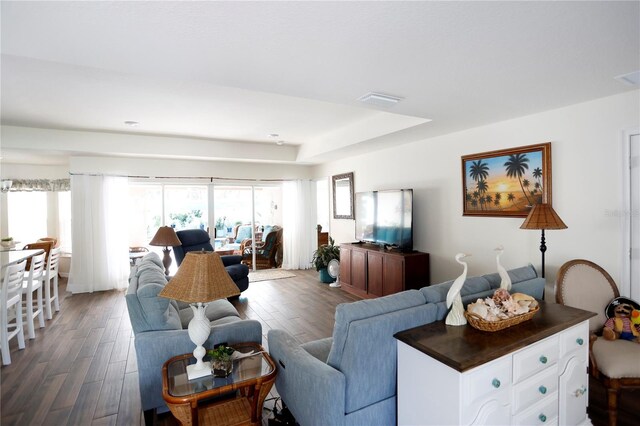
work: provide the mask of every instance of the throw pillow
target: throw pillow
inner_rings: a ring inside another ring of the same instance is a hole
[[[241,243],[244,239],[250,239],[251,237],[251,226],[249,225],[243,225],[238,228],[238,230],[235,242],[237,243]]]

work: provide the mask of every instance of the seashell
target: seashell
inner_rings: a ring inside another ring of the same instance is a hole
[[[479,316],[484,319],[486,319],[488,315],[489,311],[489,309],[487,305],[480,299],[478,299],[478,301],[474,303],[469,304],[467,308],[467,312],[473,313]]]
[[[506,300],[510,300],[511,296],[507,290],[502,288],[498,288],[500,289],[496,289],[494,293],[492,298],[497,305]]]

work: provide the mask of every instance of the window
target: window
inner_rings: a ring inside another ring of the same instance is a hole
[[[176,231],[186,229],[208,229],[208,203],[207,186],[169,185],[164,186],[165,220],[165,224],[173,227]]]
[[[12,236],[21,249],[24,244],[35,242],[39,239],[48,235],[47,228],[47,215],[48,211],[47,192],[9,192],[7,201],[8,215],[8,236]]]

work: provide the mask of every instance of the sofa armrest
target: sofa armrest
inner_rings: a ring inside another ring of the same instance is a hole
[[[278,392],[291,411],[299,424],[304,425],[324,424],[339,425],[343,424],[345,419],[345,403],[346,381],[345,376],[339,371],[317,359],[306,351],[291,334],[283,330],[269,330],[268,335],[269,352],[278,367],[278,374],[276,378],[276,387]]]
[[[223,255],[221,257],[224,267],[229,266],[237,264],[240,264],[242,260],[242,256],[240,255]]]
[[[161,372],[163,364],[172,357],[187,353],[192,353],[195,348],[188,335],[188,330],[172,330],[152,331],[140,333],[135,336],[135,343],[142,408],[144,410],[165,406],[162,396],[162,377]],[[262,328],[260,322],[253,320],[242,320],[211,327],[211,332],[208,339],[204,344],[205,348],[209,349],[220,343],[226,343],[231,345],[235,343],[252,342],[262,343]]]

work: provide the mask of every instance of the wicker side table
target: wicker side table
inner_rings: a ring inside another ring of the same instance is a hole
[[[256,355],[234,361],[233,371],[231,375],[225,378],[209,376],[189,381],[186,374],[186,367],[195,360],[191,354],[179,355],[168,360],[163,367],[163,398],[174,416],[184,425],[212,424],[219,425],[260,425],[262,405],[275,380],[276,374],[276,365],[262,346],[256,343],[233,344],[233,348],[241,352],[257,351]]]

